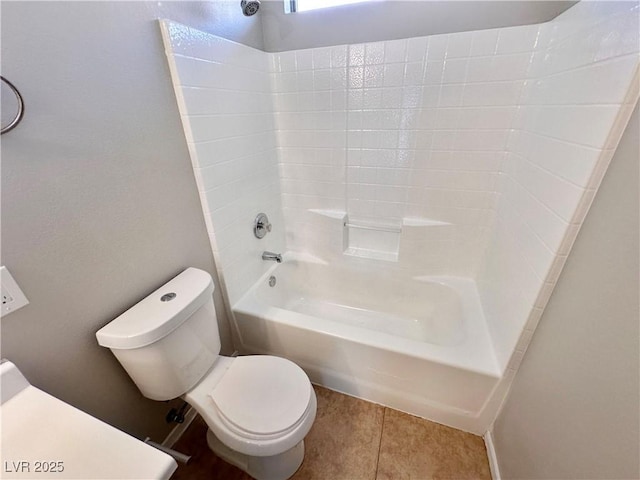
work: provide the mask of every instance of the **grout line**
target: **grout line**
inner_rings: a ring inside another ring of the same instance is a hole
[[[378,475],[378,471],[380,455],[382,440],[383,435],[386,416],[387,407],[383,407],[383,416],[379,443],[377,456],[376,461],[376,468],[375,475],[374,479],[377,479]]]

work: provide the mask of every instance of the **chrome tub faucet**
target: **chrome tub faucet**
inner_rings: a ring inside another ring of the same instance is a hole
[[[266,251],[262,253],[262,259],[268,261],[277,261],[275,262],[280,263],[282,262],[282,258],[281,254],[277,254],[272,252]]]

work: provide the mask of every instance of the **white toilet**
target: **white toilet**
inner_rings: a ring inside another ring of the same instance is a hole
[[[212,295],[214,288],[212,278],[206,271],[189,268],[98,331],[96,336],[100,345],[110,348],[143,394],[148,398],[161,401],[181,397],[196,409],[209,426],[207,440],[210,447],[218,456],[242,469],[258,480],[283,480],[292,476],[301,464],[304,456],[304,438],[312,426],[316,413],[316,397],[308,377],[301,368],[286,359],[264,355],[229,357],[220,356],[220,341]]]

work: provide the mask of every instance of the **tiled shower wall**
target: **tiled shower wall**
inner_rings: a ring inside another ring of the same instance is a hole
[[[596,2],[582,1],[552,21],[542,26],[527,85],[522,97],[520,110],[509,139],[496,225],[477,282],[499,364],[513,373],[517,368],[555,284],[564,262],[619,140],[637,99],[639,37],[639,11],[637,2]]]
[[[166,48],[213,250],[231,305],[270,267],[259,258],[263,250],[285,251],[284,229],[288,248],[341,258],[343,247],[342,222],[309,210],[348,212],[351,222],[360,220],[402,226],[400,267],[419,269],[420,273],[471,275],[478,265],[494,216],[497,183],[509,129],[515,118],[519,98],[537,36],[538,26],[513,28],[268,54],[168,21],[163,24]],[[260,210],[269,214],[275,229],[262,242],[252,237],[250,221]],[[439,220],[445,224],[427,228],[419,222],[403,222],[403,218]]]
[[[280,152],[283,203],[288,247],[340,259],[344,245],[335,233],[327,249],[322,240],[327,237],[326,221],[310,210],[328,210],[347,213],[349,222],[401,229],[399,266],[433,274],[473,275],[479,263],[494,216],[500,170],[510,130],[514,121],[540,27],[530,26],[276,53],[272,55],[275,116]],[[425,226],[423,221],[406,222],[402,219],[436,220],[450,225]],[[351,236],[360,232],[348,229]]]
[[[637,97],[637,90],[626,96],[638,65],[638,17],[637,2],[581,2],[548,24],[269,54],[168,22],[164,28],[168,56],[214,253],[232,305],[270,265],[260,259],[262,250],[282,251],[286,249],[312,252],[333,260],[343,259],[345,213],[350,221],[401,229],[399,260],[387,265],[432,274],[475,276],[499,363],[513,373],[517,367]],[[271,217],[275,230],[263,240],[254,239],[250,223],[260,210]]]
[[[171,71],[209,235],[220,279],[224,282],[228,301],[232,304],[271,266],[260,258],[263,250],[284,251],[285,246],[272,106],[268,54],[173,22],[163,21],[161,25]],[[254,237],[252,227],[255,216],[261,212],[267,213],[274,229],[261,241]]]

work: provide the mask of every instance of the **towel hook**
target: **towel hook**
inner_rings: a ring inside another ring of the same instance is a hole
[[[18,103],[18,109],[15,117],[7,126],[0,129],[0,134],[6,133],[15,128],[22,119],[24,114],[24,102],[22,97],[20,93],[14,85],[4,77],[0,76],[0,80],[6,83],[16,96]]]

